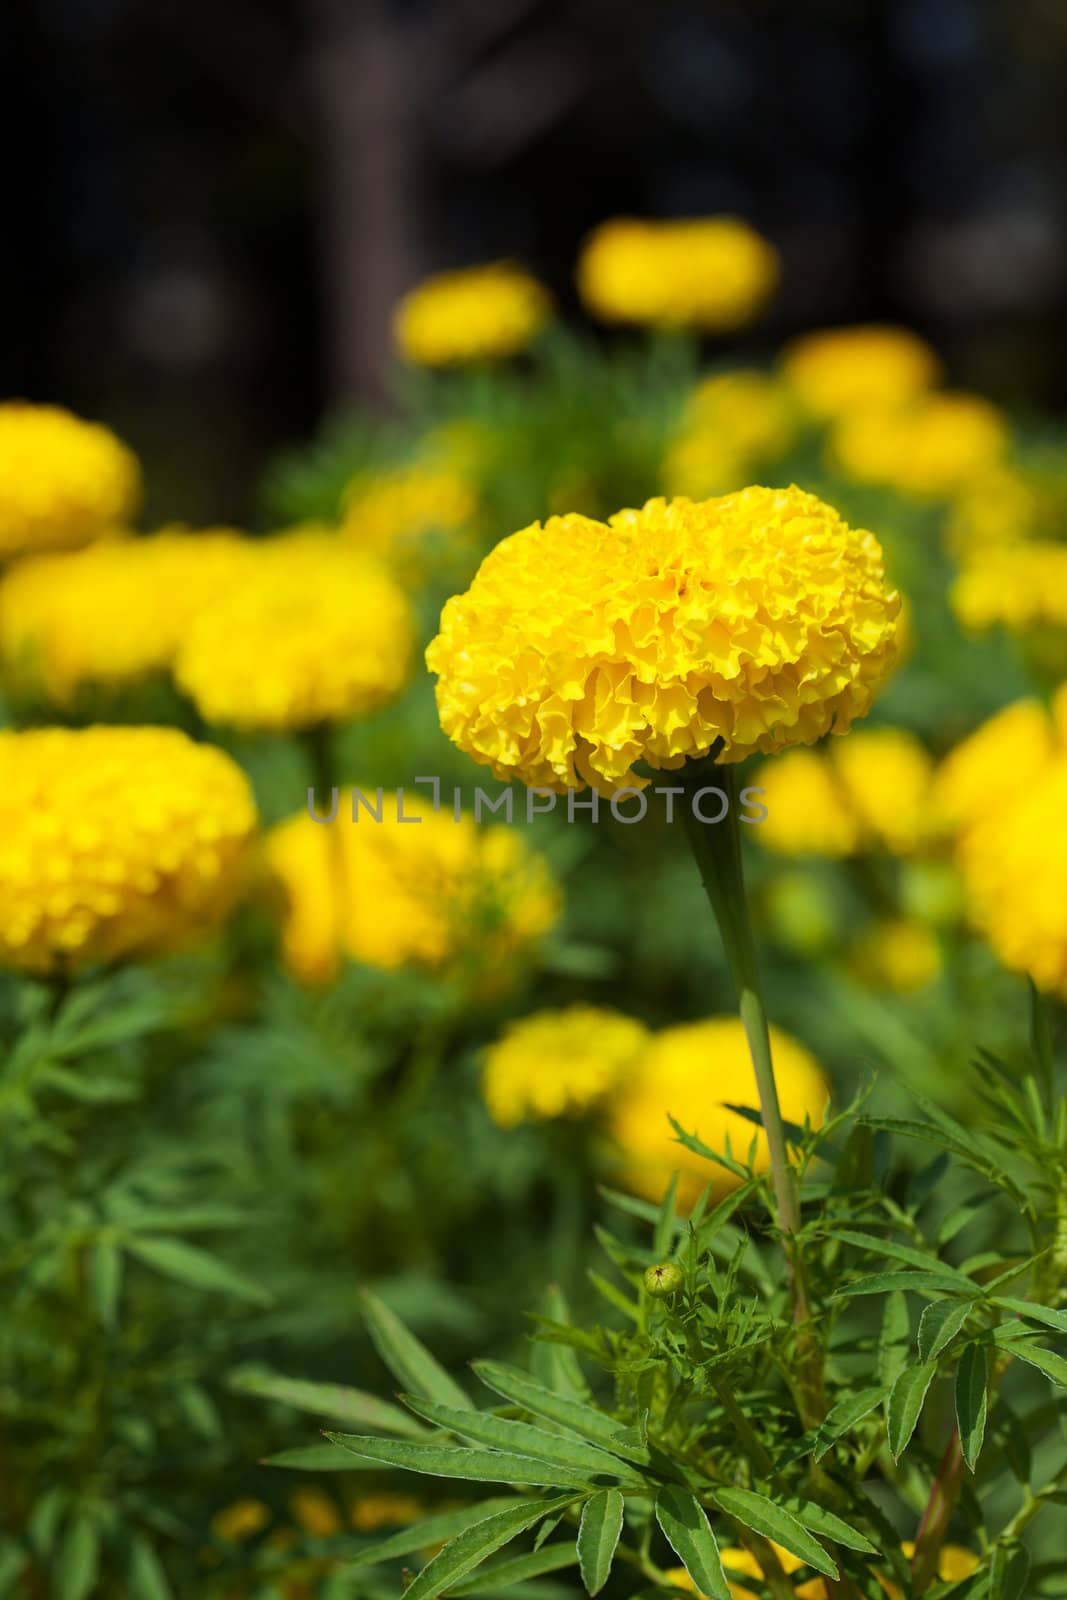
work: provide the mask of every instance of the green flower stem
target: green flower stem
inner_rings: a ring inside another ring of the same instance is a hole
[[[718,1398],[735,1429],[738,1437],[752,1464],[763,1479],[773,1479],[775,1475],[774,1465],[769,1453],[756,1433],[725,1381],[712,1379],[713,1387]]]
[[[316,809],[323,806],[329,807],[331,791],[337,784],[334,750],[333,731],[330,723],[320,722],[304,730],[302,737],[308,765],[310,782],[314,789]]]

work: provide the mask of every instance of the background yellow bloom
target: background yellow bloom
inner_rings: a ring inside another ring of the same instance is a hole
[[[997,407],[978,395],[941,392],[926,396],[903,408],[873,407],[844,414],[832,429],[828,448],[832,463],[848,477],[894,489],[905,495],[934,499],[952,496],[1003,459],[1009,440],[1008,423]]]
[[[619,218],[602,223],[585,241],[577,267],[578,289],[587,307],[603,320],[658,326],[691,326],[715,332],[741,327],[759,314],[777,284],[780,263],[775,249],[745,222],[730,216],[672,221],[656,221]]]
[[[445,273],[426,279],[400,301],[394,317],[394,334],[400,350],[407,359],[421,365],[440,366],[504,358],[522,350],[549,319],[553,305],[549,294],[533,277],[510,263],[500,262]]]
[[[483,1078],[483,1094],[493,1119],[502,1126],[512,1126],[523,1120],[581,1114],[597,1104],[619,1084],[649,1040],[647,1029],[637,1020],[606,1008],[577,1005],[560,1010],[542,1011],[512,1023],[486,1051]]]
[[[858,409],[899,405],[931,389],[940,377],[940,362],[928,345],[909,329],[872,324],[815,331],[796,338],[782,352],[779,363],[782,375],[805,410],[822,420],[847,415]]]
[[[140,467],[134,454],[106,427],[81,420],[62,408],[11,402],[0,404],[0,559],[28,551],[80,546],[128,522],[139,505],[141,489]]]

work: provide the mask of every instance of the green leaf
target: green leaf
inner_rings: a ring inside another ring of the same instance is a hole
[[[836,1441],[878,1406],[885,1397],[887,1391],[885,1386],[866,1388],[835,1403],[824,1420],[809,1436],[814,1460],[820,1461]]]
[[[555,1392],[580,1402],[588,1400],[590,1392],[575,1351],[555,1342],[537,1339],[535,1334],[534,1359],[537,1364],[536,1377]],[[570,1311],[565,1297],[558,1286],[550,1285],[545,1294],[545,1313],[550,1320],[570,1326]]]
[[[887,1293],[894,1290],[913,1291],[939,1295],[963,1292],[959,1282],[946,1273],[915,1270],[890,1271],[860,1277],[838,1289],[831,1298],[844,1299],[875,1293]],[[979,1290],[971,1284],[971,1296],[976,1299],[979,1295]]]
[[[465,1448],[327,1432],[327,1439],[362,1459],[428,1475],[477,1481],[542,1486],[567,1486],[591,1491],[588,1475],[526,1456],[485,1449]]]
[[[470,1408],[472,1403],[463,1390],[441,1366],[421,1342],[386,1305],[368,1291],[362,1294],[365,1321],[373,1343],[384,1363],[405,1388],[427,1399],[458,1408]]]
[[[937,1273],[955,1281],[957,1286],[970,1293],[975,1292],[975,1285],[961,1272],[940,1260],[932,1253],[916,1249],[879,1236],[847,1228],[830,1227],[826,1231],[836,1238],[874,1254],[901,1261],[919,1269]]]
[[[1012,1311],[1021,1317],[1035,1321],[1061,1332],[1067,1333],[1067,1313],[1034,1302],[1008,1297],[994,1296],[991,1302],[999,1307]]]
[[[405,1411],[367,1392],[343,1386],[288,1378],[259,1370],[245,1370],[230,1374],[229,1384],[234,1390],[292,1406],[297,1409],[385,1433],[415,1438],[426,1437],[426,1431]]]
[[[690,1491],[671,1485],[661,1489],[655,1501],[656,1520],[667,1541],[682,1563],[699,1593],[709,1600],[731,1600],[731,1591],[724,1574],[717,1544],[706,1514],[695,1496]]]
[[[846,1547],[862,1553],[879,1554],[879,1549],[860,1531],[844,1520],[815,1502],[791,1498],[784,1507],[808,1529]]]
[[[346,1570],[381,1564],[396,1558],[431,1548],[498,1512],[526,1507],[530,1501],[504,1497],[498,1497],[429,1516],[345,1560]]]
[[[129,1238],[126,1246],[128,1253],[169,1278],[191,1287],[209,1292],[223,1292],[259,1305],[269,1304],[272,1297],[260,1285],[245,1277],[209,1253],[180,1239],[164,1237]]]
[[[152,1545],[145,1538],[135,1537],[132,1543],[129,1570],[130,1593],[138,1600],[173,1600],[173,1592],[161,1563]]]
[[[458,1534],[422,1568],[405,1593],[405,1600],[433,1600],[474,1570],[492,1554],[542,1518],[569,1502],[570,1497],[525,1501],[476,1523]]]
[[[811,1536],[796,1517],[766,1497],[751,1490],[729,1487],[715,1490],[713,1498],[720,1508],[743,1525],[782,1546],[819,1572],[835,1580],[839,1577],[839,1569],[816,1539]]]
[[[99,1557],[99,1543],[96,1525],[87,1515],[79,1514],[69,1523],[61,1545],[56,1569],[54,1590],[55,1600],[85,1600],[96,1582]]]
[[[1067,1388],[1067,1361],[1054,1352],[1034,1344],[1028,1340],[1012,1340],[1009,1346],[1012,1355],[1040,1371],[1061,1387]]]
[[[116,1326],[122,1279],[122,1255],[117,1245],[109,1240],[97,1240],[89,1249],[86,1262],[88,1294],[95,1313],[102,1325],[109,1330]]]
[[[973,1473],[980,1453],[985,1433],[988,1402],[988,1354],[985,1344],[976,1342],[967,1345],[961,1356],[955,1380],[955,1404],[962,1454],[969,1469]]]
[[[633,1467],[591,1443],[552,1433],[529,1424],[499,1417],[491,1413],[440,1406],[404,1396],[404,1401],[419,1415],[443,1429],[495,1449],[562,1466],[580,1475],[612,1474],[636,1488],[647,1487],[645,1480]]]
[[[662,1259],[667,1255],[674,1232],[676,1216],[676,1197],[679,1180],[679,1172],[673,1172],[661,1205],[655,1229],[652,1250],[656,1259]]]
[[[354,1461],[350,1453],[330,1443],[320,1443],[315,1445],[295,1447],[264,1458],[262,1465],[274,1467],[308,1471],[358,1471],[359,1463]]]
[[[919,1365],[906,1367],[896,1379],[887,1401],[887,1429],[889,1446],[894,1459],[898,1461],[914,1432],[928,1391],[937,1370],[937,1362],[930,1361]]]
[[[1032,978],[1027,977],[1030,1007],[1030,1029],[1031,1045],[1046,1106],[1051,1106],[1054,1099],[1055,1070],[1048,1009]]]
[[[963,1327],[972,1309],[968,1302],[952,1299],[946,1299],[931,1302],[925,1306],[920,1318],[918,1333],[918,1349],[921,1362],[932,1360],[941,1353]]]
[[[623,1525],[624,1503],[621,1493],[614,1489],[605,1489],[587,1501],[583,1509],[576,1546],[582,1580],[588,1594],[594,1597],[607,1582]]]
[[[577,1564],[578,1557],[573,1542],[552,1544],[502,1562],[495,1563],[479,1572],[476,1577],[463,1580],[447,1591],[449,1596],[467,1596],[487,1593],[501,1594],[526,1581]]]
[[[995,1545],[990,1566],[989,1600],[1024,1600],[1030,1573],[1031,1559],[1027,1548],[1015,1539]]]
[[[911,1333],[909,1310],[906,1296],[898,1289],[890,1292],[886,1298],[877,1353],[878,1375],[882,1384],[888,1389],[907,1363],[910,1349]]]
[[[560,1396],[538,1384],[519,1369],[491,1361],[475,1361],[472,1365],[474,1372],[485,1385],[496,1393],[534,1415],[539,1416],[603,1446],[612,1452],[639,1465],[649,1465],[650,1459],[648,1451],[640,1447],[619,1443],[617,1439],[623,1424],[592,1406]]]

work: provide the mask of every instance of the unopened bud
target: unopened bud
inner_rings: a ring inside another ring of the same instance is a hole
[[[644,1284],[647,1291],[652,1296],[661,1297],[674,1294],[683,1286],[684,1280],[683,1272],[677,1264],[668,1262],[651,1266],[644,1273]]]

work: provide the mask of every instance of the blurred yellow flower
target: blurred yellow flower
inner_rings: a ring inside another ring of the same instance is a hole
[[[942,965],[941,951],[937,938],[925,924],[909,917],[878,919],[851,947],[849,953],[850,963],[859,978],[868,986],[898,993],[908,993],[924,987],[938,975]]]
[[[755,370],[741,369],[704,379],[693,391],[680,430],[666,452],[662,471],[664,487],[670,495],[684,495],[697,499],[741,488],[759,468],[781,456],[790,447],[795,431],[794,410],[781,384],[768,374]]]
[[[782,856],[817,855],[840,859],[856,853],[861,845],[858,819],[844,792],[843,785],[821,752],[797,748],[759,766],[752,778],[752,786],[763,790],[762,800],[768,817],[754,829],[759,844]]]
[[[1010,440],[1009,429],[1003,414],[990,402],[976,395],[945,391],[930,394],[905,407],[860,409],[840,417],[831,431],[828,450],[832,463],[855,480],[881,485],[918,498],[949,498],[1001,461]]]
[[[168,728],[99,726],[82,730],[48,729],[20,733],[0,731],[0,964],[42,974],[169,950],[217,924],[231,907],[241,887],[245,849],[257,819],[249,784],[239,767],[221,751]]]
[[[211,1531],[217,1538],[227,1543],[240,1543],[249,1539],[269,1525],[271,1518],[270,1508],[262,1502],[245,1496],[220,1510],[211,1520]]]
[[[464,532],[477,510],[477,497],[465,478],[455,470],[436,464],[414,463],[358,476],[346,488],[342,512],[341,533],[360,551],[377,558],[404,576],[416,573],[423,564],[428,534],[456,536]]]
[[[480,826],[466,813],[457,822],[451,810],[434,812],[429,802],[404,794],[403,813],[417,822],[397,821],[394,796],[383,795],[380,823],[361,805],[358,822],[352,822],[352,792],[343,790],[334,822],[318,823],[305,812],[273,829],[266,841],[266,864],[284,897],[282,951],[286,966],[300,981],[313,985],[331,981],[343,956],[384,970],[411,965],[451,975],[480,994],[507,988],[559,914],[560,894],[542,856],[527,847],[517,830],[503,825]],[[362,791],[371,805],[376,792]]]
[[[294,1490],[289,1499],[289,1509],[294,1520],[304,1533],[315,1538],[329,1538],[341,1533],[345,1524],[335,1501],[320,1487],[313,1485],[305,1485]]]
[[[847,740],[834,741],[825,752],[792,751],[758,767],[752,785],[765,791],[762,798],[768,814],[755,835],[763,845],[781,855],[814,854],[840,858],[867,850],[885,850],[898,855],[909,855],[931,840],[936,832],[931,804],[932,762],[918,738],[899,728],[863,729]]]
[[[715,332],[729,331],[751,322],[763,309],[778,283],[779,261],[777,251],[748,224],[731,216],[671,221],[656,221],[620,218],[602,223],[585,241],[577,267],[577,287],[586,306],[602,320],[665,327],[692,327]]]
[[[92,685],[114,689],[167,669],[190,622],[219,594],[237,582],[238,570],[252,545],[230,530],[166,531],[150,537],[98,542],[83,550],[28,557],[15,564],[0,582],[0,656],[7,685],[17,695],[40,695],[57,705],[68,705],[80,689]]]
[[[1037,699],[1023,699],[1012,704],[995,714],[956,746],[941,762],[934,777],[933,806],[941,824],[948,829],[964,829],[990,811],[1000,810],[1016,793],[1030,786],[1052,758],[1056,744],[1052,719]]]
[[[511,263],[499,262],[439,274],[422,282],[401,300],[394,315],[394,335],[404,358],[421,365],[442,366],[505,358],[524,349],[548,320],[553,309],[550,295],[532,276]]]
[[[425,660],[438,679],[437,700],[443,730],[458,746],[497,774],[556,790],[590,784],[602,790],[647,782],[632,772],[635,761],[671,769],[725,741],[720,760],[734,762],[757,750],[769,753],[846,729],[868,710],[876,688],[895,661],[899,597],[885,582],[881,549],[871,533],[851,530],[831,507],[798,489],[752,489],[707,502],[651,500],[642,510],[621,511],[606,524],[573,514],[533,525],[502,541],[483,562],[469,591],[448,601]]]
[[[780,357],[780,370],[804,409],[821,420],[850,415],[856,410],[897,405],[908,402],[934,386],[941,374],[940,362],[929,346],[912,331],[894,326],[871,324],[822,330],[803,335],[786,346]]]
[[[414,640],[414,619],[405,595],[385,570],[356,553],[345,541],[328,535],[297,533],[256,543],[238,584],[225,589],[191,621],[175,657],[174,677],[209,723],[262,731],[292,730],[373,713],[401,692],[409,672]]]
[[[512,1023],[486,1052],[482,1091],[492,1117],[501,1126],[509,1127],[527,1119],[544,1119],[584,1113],[603,1099],[620,1081],[648,1041],[648,1032],[639,1021],[605,1008],[577,1005],[565,1009],[539,1012]]]
[[[11,402],[0,404],[0,560],[28,551],[77,547],[127,523],[139,505],[141,486],[140,467],[134,454],[106,427],[84,421],[60,407]]]
[[[965,563],[990,547],[1013,544],[1032,537],[1040,524],[1040,499],[1034,483],[1017,470],[1003,463],[997,463],[965,486],[950,508],[945,529],[946,544],[955,558]]]
[[[978,1556],[963,1547],[948,1543],[942,1548],[937,1575],[944,1581],[955,1582],[973,1574],[979,1566]],[[719,1554],[725,1567],[757,1579],[763,1576],[762,1569],[754,1556],[745,1549],[722,1547]],[[828,1589],[822,1576],[804,1582],[794,1590],[795,1600],[828,1600]],[[677,1588],[695,1594],[695,1586],[685,1567],[668,1569],[663,1575]],[[773,1543],[773,1548],[786,1574],[793,1574],[802,1563],[783,1547]],[[731,1600],[758,1600],[758,1596],[748,1588],[728,1580]],[[890,1600],[902,1600],[899,1588],[886,1578],[877,1574],[879,1583]],[[914,1553],[914,1545],[906,1540],[900,1548],[909,1561]]]
[[[350,1509],[350,1523],[357,1531],[365,1533],[376,1531],[383,1527],[412,1525],[426,1514],[427,1508],[423,1502],[415,1496],[389,1491],[381,1491],[360,1495]]]
[[[729,1138],[736,1159],[745,1160],[751,1141],[756,1138],[755,1169],[764,1172],[770,1161],[763,1131],[740,1114],[726,1109],[726,1103],[758,1109],[758,1093],[743,1025],[736,1017],[719,1017],[669,1028],[654,1035],[625,1082],[615,1092],[610,1103],[611,1127],[626,1181],[635,1191],[658,1201],[673,1170],[680,1173],[679,1193],[684,1204],[692,1204],[709,1183],[721,1191],[736,1186],[734,1175],[691,1152],[676,1141],[668,1116],[711,1148],[722,1153]],[[781,1111],[786,1120],[802,1126],[806,1116],[814,1127],[821,1125],[829,1090],[820,1068],[808,1051],[780,1028],[770,1028]]]
[[[1046,625],[1058,630],[1067,627],[1067,544],[1023,542],[974,550],[949,593],[952,607],[963,626],[980,632],[998,623],[1016,631]]]

